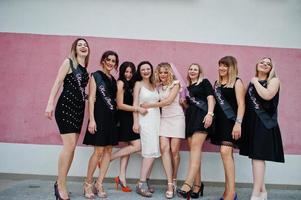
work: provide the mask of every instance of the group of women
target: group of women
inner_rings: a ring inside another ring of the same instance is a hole
[[[253,180],[253,188],[251,200],[267,200],[267,194],[264,182],[265,168],[265,160],[279,162],[284,162],[284,157],[281,136],[277,120],[277,109],[279,97],[280,82],[276,75],[274,67],[270,58],[263,58],[256,65],[255,76],[251,81],[246,91],[242,81],[238,76],[237,60],[231,56],[225,56],[218,61],[218,79],[212,86],[209,80],[205,78],[203,70],[199,64],[194,63],[189,66],[187,76],[188,86],[184,87],[175,75],[175,68],[168,62],[159,63],[155,70],[149,61],[143,61],[138,64],[137,72],[134,63],[126,61],[119,66],[119,77],[117,82],[111,74],[113,69],[117,69],[119,65],[119,58],[117,53],[113,51],[106,51],[102,56],[100,61],[101,69],[91,74],[90,79],[87,70],[90,52],[88,42],[82,38],[78,38],[72,44],[70,57],[63,62],[51,91],[45,114],[51,120],[54,113],[63,143],[63,148],[60,154],[58,164],[58,176],[54,188],[56,199],[70,199],[66,184],[67,175],[71,165],[84,118],[85,100],[88,99],[89,121],[83,144],[94,146],[94,151],[89,160],[86,178],[83,187],[84,197],[91,199],[97,197],[106,198],[107,194],[103,187],[103,181],[111,161],[120,158],[120,173],[115,179],[117,189],[120,185],[123,192],[133,191],[126,183],[126,171],[130,155],[135,152],[141,151],[142,158],[140,177],[136,187],[136,192],[145,197],[151,197],[155,190],[150,183],[150,177],[153,165],[155,159],[161,156],[167,179],[165,197],[169,199],[174,197],[176,192],[179,197],[188,199],[203,196],[204,185],[201,180],[201,161],[202,147],[206,138],[210,138],[211,143],[219,146],[225,174],[225,189],[220,200],[238,200],[235,188],[235,171],[233,153],[234,148],[240,148],[240,154],[252,158]],[[179,155],[181,140],[187,138],[189,150],[188,171],[183,185],[177,188],[177,176],[180,160]],[[112,147],[120,142],[127,144],[112,154]],[[55,97],[63,83],[63,89],[54,110]],[[94,183],[93,174],[99,166],[99,176]],[[85,88],[89,84],[89,95],[85,95]]]

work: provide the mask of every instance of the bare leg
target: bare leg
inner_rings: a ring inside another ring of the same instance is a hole
[[[191,186],[192,186],[196,175],[199,170],[200,163],[201,159],[201,152],[203,144],[206,138],[207,134],[198,133],[194,133],[191,138],[188,139],[190,144],[190,156],[189,165],[188,174],[185,180],[185,182]],[[184,184],[181,189],[185,191],[188,191],[190,188],[186,185]]]
[[[264,184],[265,165],[265,162],[262,160],[257,160],[253,159],[252,161],[253,179],[253,187],[252,196],[260,197],[260,192],[266,192]]]
[[[120,159],[120,169],[119,178],[123,184],[125,187],[126,185],[126,171],[128,164],[128,160],[129,162],[130,155],[126,155],[128,156],[122,156]]]
[[[226,146],[222,145],[220,149],[220,151],[224,167],[225,175],[225,186],[224,199],[227,200],[233,200],[235,196],[236,193],[235,188],[235,168],[233,154],[233,148],[229,146]]]
[[[98,146],[94,146],[94,151],[89,160],[88,168],[87,172],[87,176],[83,187],[84,191],[84,196],[87,198],[94,198],[93,185],[93,176],[96,168],[103,155],[104,149],[104,147]]]
[[[172,164],[170,148],[170,139],[166,137],[162,137],[161,135],[160,140],[160,146],[162,157],[163,167],[164,167],[168,182],[171,183],[172,183]]]
[[[111,161],[120,157],[129,155],[136,152],[140,151],[141,149],[140,139],[136,140],[132,141],[131,140],[130,145],[124,147],[118,150],[111,155]]]
[[[152,169],[155,158],[143,158],[141,167],[140,180],[141,182],[145,182],[148,177],[149,179],[149,177],[151,173],[151,169]]]
[[[160,139],[160,146],[162,158],[163,165],[167,178],[168,183],[172,183],[172,176],[173,172],[172,165],[171,153],[170,140],[169,138],[161,136]],[[168,191],[173,191],[173,189],[172,184],[169,184],[168,187]]]
[[[112,150],[112,146],[105,146],[104,149],[104,153],[102,158],[100,162],[101,163],[100,166],[100,174],[99,174],[97,182],[100,184],[102,184],[103,180],[104,179],[108,169],[110,162],[111,154]]]
[[[177,138],[171,138],[171,147],[172,159],[173,173],[172,177],[175,181],[177,179],[177,175],[180,161],[180,153],[181,139]]]
[[[61,136],[63,143],[63,148],[61,152],[60,153],[58,163],[58,175],[57,179],[58,187],[59,192],[62,198],[68,198],[68,193],[66,183],[67,179],[67,175],[74,157],[74,153],[76,146],[78,140],[79,134],[75,133],[71,133],[67,134],[61,134]]]
[[[93,181],[93,176],[96,168],[100,160],[101,160],[104,153],[104,147],[100,146],[94,146],[94,151],[89,160],[88,168],[87,173],[86,182],[88,183],[92,183]]]

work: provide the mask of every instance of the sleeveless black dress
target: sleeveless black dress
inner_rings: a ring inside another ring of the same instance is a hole
[[[122,110],[118,110],[119,124],[119,141],[124,142],[129,142],[135,140],[140,139],[140,135],[136,133],[134,133],[132,129],[133,125],[133,112],[126,111]],[[124,82],[124,90],[123,103],[129,105],[133,105],[133,88],[131,88],[130,83],[122,80],[120,80]]]
[[[85,88],[89,80],[89,76],[85,67],[78,65],[77,67],[83,72],[80,76],[78,81],[73,73],[67,74],[64,80],[63,90],[58,100],[55,111],[55,117],[57,124],[59,128],[60,134],[75,133],[80,134],[83,121],[85,108],[85,100],[83,99],[83,95],[81,91],[79,86],[79,81],[80,83],[82,88]]]
[[[198,107],[194,104],[187,98],[187,102],[189,106],[186,110],[185,114],[186,132],[185,130],[186,138],[190,137],[196,132],[204,133],[204,132],[209,134],[210,136],[211,128],[210,126],[207,130],[204,126],[203,120],[207,113],[207,111],[205,111]],[[211,83],[207,80],[209,79],[203,79],[203,81],[197,85],[193,84],[187,87],[188,90],[191,96],[195,97],[205,102],[207,102],[207,98],[209,95],[213,95],[213,89]]]
[[[216,98],[216,103],[214,111],[214,115],[215,119],[214,128],[213,134],[209,137],[211,137],[211,143],[217,145],[221,145],[230,146],[236,148],[238,148],[239,144],[239,140],[234,140],[232,137],[232,131],[235,124],[235,121],[227,118],[218,102],[217,97],[217,96],[214,92],[215,100]],[[238,106],[236,98],[235,89],[235,83],[233,88],[230,88],[224,86],[226,85],[221,85],[220,87],[222,96],[223,96],[226,101],[228,102],[232,109],[235,114],[237,113]],[[236,82],[238,79],[237,77]]]
[[[99,146],[118,145],[118,138],[116,122],[117,122],[116,117],[116,103],[115,99],[116,99],[117,86],[116,81],[112,75],[110,79],[103,71],[97,71],[93,73],[98,73],[102,78],[106,86],[106,90],[111,99],[114,106],[114,110],[113,111],[108,108],[100,93],[98,89],[96,89],[96,101],[94,105],[94,116],[97,130],[95,134],[91,134],[87,129],[83,142],[83,144],[95,146]]]
[[[274,128],[268,129],[264,126],[261,120],[256,113],[254,109],[254,105],[252,101],[248,92],[247,91],[246,98],[246,108],[244,120],[242,126],[242,136],[240,150],[240,154],[243,155],[248,156],[253,159],[272,161],[279,162],[284,162],[284,155],[281,135],[278,123]],[[271,100],[265,100],[260,97],[255,88],[253,91],[258,102],[267,113],[271,116],[275,113],[277,113],[277,109],[279,100],[279,90],[277,93]],[[266,81],[259,81],[265,87],[267,87]],[[250,85],[248,89],[252,86]]]

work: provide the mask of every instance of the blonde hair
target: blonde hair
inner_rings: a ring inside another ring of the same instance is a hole
[[[270,64],[271,68],[270,72],[268,74],[267,79],[268,83],[272,78],[276,78],[277,76],[275,70],[275,68],[272,62],[272,59],[268,57],[264,57],[262,58],[258,61],[256,65],[256,69],[255,76],[258,77],[258,71],[257,67],[258,69],[258,64],[265,59],[269,59],[270,60]]]
[[[90,52],[90,48],[88,43],[86,39],[82,38],[77,38],[72,44],[70,53],[70,57],[72,60],[75,66],[79,65],[78,64],[77,57],[76,46],[77,48],[77,43],[81,40],[85,41],[86,45],[87,43],[88,50],[88,54],[85,58],[85,67],[87,67],[89,62]]]
[[[171,85],[174,81],[175,79],[176,81],[176,78],[173,72],[172,68],[170,64],[166,62],[163,62],[157,65],[159,66],[156,67],[155,74],[155,81],[156,83],[160,83],[161,82],[160,80],[159,73],[161,68],[165,68],[163,69],[167,70],[168,74],[167,81],[167,85]]]
[[[235,84],[238,73],[237,62],[236,58],[232,56],[226,56],[222,58],[218,61],[218,64],[219,66],[223,64],[224,65],[228,68],[228,79],[226,84],[225,87],[229,88],[233,88]],[[221,79],[222,79],[220,75],[218,75],[218,80],[217,82],[220,86],[221,84]]]
[[[204,76],[202,67],[198,64],[196,63],[192,63],[188,68],[188,72],[189,70],[192,66],[197,66],[199,70],[198,80],[196,84],[197,85],[202,82]],[[187,76],[188,85],[191,85],[192,83],[191,79],[190,78],[188,73]]]

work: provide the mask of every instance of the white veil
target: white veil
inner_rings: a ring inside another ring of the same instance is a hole
[[[178,81],[180,81],[181,88],[180,93],[180,99],[184,100],[186,98],[187,92],[186,85],[187,87],[185,79],[183,77],[179,72],[176,67],[173,63],[170,63],[172,69],[175,76]]]

